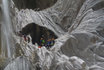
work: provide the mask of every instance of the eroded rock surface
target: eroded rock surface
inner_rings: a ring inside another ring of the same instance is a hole
[[[15,42],[19,44],[23,53],[23,54],[21,55],[26,56],[27,59],[32,62],[33,67],[32,69],[34,70],[36,67],[36,70],[42,69],[45,70],[104,70],[104,56],[103,52],[104,46],[104,9],[103,0],[58,0],[55,5],[54,5],[51,7],[41,11],[37,11],[30,9],[22,9],[19,11],[12,3],[12,10],[11,8],[13,18],[12,20],[15,34],[14,36]],[[34,22],[39,25],[51,29],[59,38],[56,40],[54,41],[56,42],[54,46],[49,50],[48,51],[45,47],[39,48],[38,48],[37,44],[35,45],[33,45],[30,43],[25,42],[24,40],[16,35],[16,32],[29,23],[32,23],[30,22]],[[11,63],[10,64],[9,63],[5,69],[9,66],[12,70],[13,70]],[[15,63],[16,61],[14,60],[12,64]],[[39,58],[34,58],[37,57]]]

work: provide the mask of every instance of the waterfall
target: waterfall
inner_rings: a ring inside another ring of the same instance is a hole
[[[4,57],[6,57],[11,58],[12,56],[13,51],[12,46],[13,48],[13,44],[12,41],[13,43],[12,36],[12,31],[11,22],[9,10],[9,4],[8,0],[2,0],[2,8],[3,16],[3,20],[1,30],[2,31],[1,34],[1,45],[2,43],[1,47],[2,46],[1,50],[2,48],[1,53],[2,51],[1,55]]]

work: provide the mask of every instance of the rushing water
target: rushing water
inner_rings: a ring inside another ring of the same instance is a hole
[[[3,16],[3,20],[1,29],[2,33],[1,32],[2,36],[1,34],[2,38],[1,36],[2,40],[1,38],[2,44],[2,56],[4,56],[5,58],[5,56],[9,58],[13,57],[12,56],[11,52],[12,53],[13,42],[12,44],[13,40],[12,42],[12,30],[10,16],[9,10],[9,6],[8,3],[9,5],[8,0],[2,0],[2,6]]]

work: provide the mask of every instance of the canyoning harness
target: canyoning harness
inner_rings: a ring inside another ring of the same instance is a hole
[[[40,48],[43,46],[45,46],[45,40],[43,40],[43,37],[40,41],[40,46],[37,47]]]
[[[45,46],[45,40],[41,39],[40,42],[41,46]]]
[[[54,40],[50,39],[48,41],[47,39],[46,47],[49,48],[54,45]]]

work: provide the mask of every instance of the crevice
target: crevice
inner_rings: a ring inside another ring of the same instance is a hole
[[[55,33],[49,29],[45,27],[37,25],[38,24],[32,23],[27,24],[25,27],[24,26],[20,32],[20,36],[24,37],[22,36],[24,36],[25,39],[27,35],[30,35],[32,39],[32,44],[35,44],[36,43],[40,46],[45,46],[50,47],[54,45],[55,41],[54,40],[58,38],[56,34],[55,36]]]

